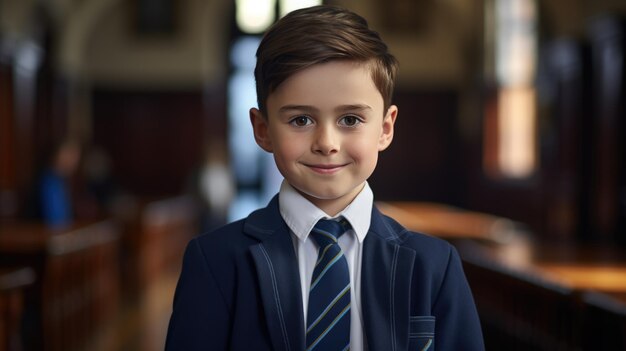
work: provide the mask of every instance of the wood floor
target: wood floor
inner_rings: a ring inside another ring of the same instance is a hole
[[[100,351],[155,351],[164,349],[166,335],[175,287],[179,272],[172,271],[164,274],[145,290],[141,296],[131,301],[124,301],[119,311],[114,319],[98,332],[93,345],[89,350]]]

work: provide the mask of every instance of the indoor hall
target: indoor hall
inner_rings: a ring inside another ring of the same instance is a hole
[[[257,105],[254,79],[255,51],[266,28],[293,9],[321,3],[315,1],[253,0],[0,0],[0,350],[163,350],[183,253],[189,240],[266,205],[278,190],[282,180],[271,155],[261,150],[254,141],[248,110]],[[345,7],[362,15],[381,36],[400,65],[392,102],[399,108],[393,144],[380,154],[377,168],[369,182],[380,210],[411,230],[442,238],[458,249],[476,305],[487,350],[626,350],[626,329],[626,2],[619,0],[475,0],[338,0],[321,2]]]

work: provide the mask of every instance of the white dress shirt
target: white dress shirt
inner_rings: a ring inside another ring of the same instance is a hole
[[[361,267],[363,242],[369,229],[373,202],[373,192],[367,183],[351,204],[336,216],[332,218],[305,198],[284,180],[279,191],[279,206],[281,215],[290,229],[298,262],[302,295],[304,320],[306,326],[309,290],[311,279],[318,254],[318,249],[314,241],[309,239],[309,234],[317,222],[321,219],[330,219],[343,217],[351,224],[352,228],[341,236],[338,242],[347,260],[351,284],[351,306],[350,349],[357,351],[366,350],[363,328],[361,301]]]

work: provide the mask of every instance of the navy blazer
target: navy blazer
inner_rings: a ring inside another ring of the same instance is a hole
[[[289,229],[280,216],[277,195],[267,207],[254,212],[247,217],[208,234],[197,237],[189,243],[184,256],[183,266],[176,290],[166,343],[166,350],[271,350],[300,351],[305,349],[305,329],[298,263]],[[484,350],[482,335],[475,305],[456,250],[448,243],[440,239],[408,231],[392,219],[383,215],[374,207],[372,211],[371,225],[363,246],[361,294],[364,335],[368,349],[373,351],[408,350]]]

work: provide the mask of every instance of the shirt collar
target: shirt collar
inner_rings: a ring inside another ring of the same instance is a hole
[[[283,180],[279,194],[279,207],[281,215],[290,229],[297,237],[301,241],[305,241],[314,226],[322,218],[331,219],[327,214],[305,198],[297,191],[285,180]],[[351,225],[359,242],[362,243],[370,227],[371,214],[373,203],[373,192],[366,181],[363,189],[347,207],[333,218],[344,217]]]

